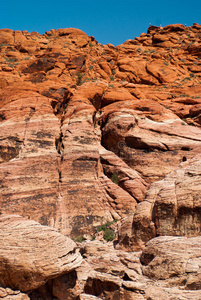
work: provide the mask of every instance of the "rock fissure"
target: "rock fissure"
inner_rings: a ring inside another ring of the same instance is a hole
[[[34,109],[30,107],[29,118],[28,116],[25,120],[25,125],[23,137],[23,142],[22,147],[19,152],[19,156],[20,158],[22,154],[23,156],[23,148],[25,148],[27,139],[27,132],[28,124],[32,116],[35,112],[35,109]]]

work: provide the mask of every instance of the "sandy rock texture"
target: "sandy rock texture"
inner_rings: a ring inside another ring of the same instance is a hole
[[[0,217],[2,268],[0,273],[1,297],[7,299],[75,299],[151,300],[166,299],[200,299],[200,278],[201,184],[200,179],[201,163],[201,25],[196,23],[188,27],[181,24],[175,24],[162,27],[150,26],[147,32],[116,47],[111,44],[103,45],[79,29],[68,28],[49,31],[42,35],[34,32],[0,29],[0,201],[1,213]],[[82,243],[76,245],[70,237]]]
[[[52,267],[52,274],[53,278],[47,281],[47,283],[31,291],[27,291],[29,295],[14,291],[9,288],[5,289],[1,288],[1,297],[8,299],[54,299],[56,298],[60,300],[65,299],[118,299],[122,300],[131,299],[133,300],[138,299],[146,300],[151,299],[200,299],[200,284],[201,264],[200,237],[191,237],[193,238],[164,236],[152,239],[146,245],[143,251],[133,252],[125,252],[121,250],[115,250],[112,243],[105,243],[98,241],[86,241],[79,245],[80,251],[83,258],[78,264],[74,263],[74,269],[70,270],[63,274],[55,274]],[[25,228],[20,228],[24,234]],[[18,277],[18,283],[22,280]],[[7,251],[7,258],[10,256]],[[12,298],[5,298],[10,296]],[[40,227],[47,228],[45,226]]]
[[[80,299],[118,299],[122,300],[133,299],[131,300],[140,299],[144,300],[153,299],[200,299],[200,244],[200,237],[192,238],[163,236],[153,239],[148,243],[142,252],[127,252],[115,250],[111,243],[104,243],[97,241],[87,241],[82,243],[80,247],[84,262],[80,267],[76,269],[77,274],[76,281],[74,277],[64,276],[54,279],[53,286],[53,294],[60,299],[77,299],[76,296]],[[37,296],[41,295],[39,289]]]
[[[20,292],[21,291],[14,291],[9,288],[2,288],[1,286],[0,291],[0,297],[1,299],[10,300],[28,300],[30,299],[28,295]]]
[[[201,157],[199,154],[192,159],[181,163],[181,166],[161,180],[153,183],[148,190],[144,201],[138,204],[135,211],[133,219],[128,218],[122,223],[122,227],[119,232],[119,237],[123,244],[127,242],[129,248],[133,244],[133,249],[137,249],[139,247],[143,247],[144,243],[150,239],[156,236],[170,235],[173,236],[199,236],[201,232],[201,217],[200,212],[201,200],[200,196],[201,184],[200,172],[201,164]],[[125,229],[131,227],[130,232]],[[130,241],[127,240],[130,233]]]
[[[168,281],[170,285],[184,285],[184,289],[189,290],[200,290],[201,262],[200,237],[185,238],[187,237],[176,237],[164,236],[153,239],[147,243],[145,248],[142,252],[141,258],[140,259],[143,266],[142,269],[142,273],[149,278]]]
[[[95,271],[88,274],[84,289],[86,292],[102,299],[179,299],[200,299],[200,273],[201,269],[200,260],[201,256],[200,241],[200,237],[191,237],[193,238],[164,236],[155,238],[148,242],[142,252],[127,252],[114,250],[111,244],[103,244],[99,242],[85,242],[81,247],[81,253],[85,259]]]
[[[0,121],[1,131],[0,150],[1,205],[3,213],[16,213],[35,220],[45,225],[55,227],[63,233],[76,237],[87,232],[93,235],[99,224],[129,216],[135,212],[137,203],[142,202],[151,183],[162,179],[178,167],[181,162],[193,158],[200,150],[200,110],[201,100],[200,75],[201,77],[199,52],[200,42],[200,28],[198,24],[188,27],[177,24],[162,28],[151,26],[147,32],[116,47],[110,44],[101,45],[92,37],[87,36],[82,30],[72,28],[52,30],[40,36],[37,32],[15,31],[8,29],[0,30],[1,51],[0,56]]]
[[[1,247],[0,254],[1,258],[0,283],[2,287],[9,287],[13,289],[17,289],[23,292],[27,292],[37,288],[42,285],[51,278],[56,277],[73,270],[80,265],[82,261],[82,257],[76,249],[76,244],[70,239],[58,233],[55,229],[45,226],[43,226],[36,222],[31,220],[27,220],[17,215],[0,215],[0,228],[1,232],[0,236],[1,240]]]

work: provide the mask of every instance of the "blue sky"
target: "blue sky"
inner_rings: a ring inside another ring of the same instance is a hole
[[[111,43],[116,46],[122,43],[128,39],[132,39],[142,33],[147,31],[149,24],[158,26],[178,23],[190,26],[195,22],[201,24],[201,0],[187,1],[186,0],[150,1],[145,0],[133,1],[119,0],[113,1],[92,1],[88,0],[84,1],[75,0],[67,1],[60,0],[54,1],[51,0],[47,1],[30,0],[22,1],[12,0],[8,1],[0,0],[0,28],[9,28],[15,30],[28,30],[29,32],[36,31],[42,34],[51,29],[66,28],[70,27],[74,28],[78,28],[90,35],[94,36],[97,41],[103,44]]]

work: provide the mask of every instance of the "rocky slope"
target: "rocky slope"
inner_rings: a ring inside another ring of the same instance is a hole
[[[127,252],[120,250],[115,250],[112,242],[88,241],[83,242],[79,247],[71,240],[50,227],[43,226],[34,221],[25,219],[16,215],[1,215],[0,220],[0,232],[1,236],[0,253],[1,264],[0,269],[0,299],[33,300],[41,299],[50,300],[57,299],[61,300],[114,299],[124,300],[176,299],[200,299],[201,279],[201,254],[200,247],[201,237],[158,237],[149,241],[142,252]]]
[[[151,26],[141,36],[115,47],[111,43],[103,46],[80,30],[71,28],[52,30],[43,35],[6,29],[0,30],[0,191],[1,214],[17,214],[27,219],[25,235],[33,234],[32,240],[41,235],[34,232],[36,222],[56,229],[62,234],[75,238],[102,239],[103,233],[96,232],[109,226],[110,234],[116,235],[115,246],[88,241],[80,250],[85,259],[81,267],[75,266],[76,272],[67,270],[58,274],[53,271],[35,280],[29,291],[21,286],[22,282],[8,281],[15,275],[1,273],[0,279],[2,288],[0,292],[5,299],[49,298],[67,299],[200,299],[200,264],[201,250],[199,242],[201,229],[201,146],[201,25],[195,24],[189,27],[177,24],[164,27]],[[17,220],[6,223],[11,229],[22,225],[13,225]],[[2,238],[8,243],[15,238],[9,235]],[[19,255],[14,251],[6,260]],[[164,278],[160,278],[160,268],[164,269]],[[102,266],[102,255],[107,256]],[[189,249],[188,253],[182,254],[185,248]],[[103,247],[103,252],[99,253],[99,247]],[[43,288],[35,289],[47,282]],[[69,286],[65,286],[66,282],[72,282]]]

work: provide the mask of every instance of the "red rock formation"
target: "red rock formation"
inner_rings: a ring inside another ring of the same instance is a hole
[[[150,187],[146,195],[145,200],[137,205],[133,221],[131,218],[122,224],[122,227],[119,233],[119,239],[131,249],[137,249],[144,247],[144,243],[156,236],[163,236],[167,235],[176,236],[200,236],[201,232],[201,222],[200,213],[201,201],[200,194],[201,186],[200,169],[201,167],[199,154],[192,159],[182,163],[176,170],[166,176],[163,180],[153,183]],[[133,230],[125,230],[131,226]]]
[[[18,289],[24,292],[28,292],[39,287],[45,283],[50,279],[70,272],[80,265],[82,261],[82,257],[76,249],[76,244],[68,238],[60,234],[53,228],[43,226],[34,221],[24,219],[16,215],[1,215],[0,219],[1,241],[0,258],[1,256],[0,279],[0,285],[4,287],[4,288],[9,287],[13,289]]]
[[[200,114],[201,96],[200,80],[201,72],[200,52],[201,38],[201,29],[199,24],[188,27],[178,24],[163,27],[150,26],[147,32],[116,47],[110,44],[100,45],[93,37],[89,37],[80,30],[71,28],[52,30],[40,36],[37,32],[15,31],[8,29],[0,29],[0,151],[1,208],[3,213],[15,213],[57,228],[63,233],[76,236],[86,233],[94,234],[98,225],[114,219],[122,220],[122,239],[132,240],[134,231],[139,231],[130,222],[134,213],[136,218],[141,207],[145,207],[149,215],[152,208],[147,208],[147,198],[152,189],[151,184],[168,176],[172,171],[176,171],[182,161],[188,161],[200,153],[200,132],[201,118]],[[151,226],[142,243],[157,234],[164,234],[158,207],[156,220],[157,230]],[[146,213],[142,210],[139,219]],[[182,234],[188,234],[185,230],[181,229]],[[193,234],[198,234],[192,229]]]

